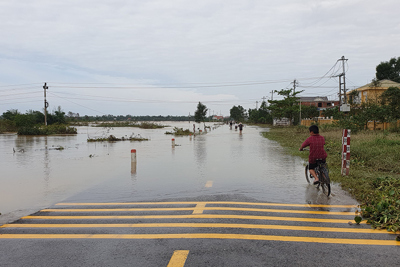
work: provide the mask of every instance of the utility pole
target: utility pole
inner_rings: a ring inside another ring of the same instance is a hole
[[[295,93],[295,91],[297,84],[298,84],[296,79],[294,79],[293,84],[293,90],[294,92],[292,93]]]
[[[49,105],[46,99],[46,91],[48,88],[47,83],[44,83],[43,90],[44,88],[44,108],[45,122],[45,126],[47,126],[47,109]]]
[[[342,93],[341,84],[342,86],[341,79],[341,75],[339,75],[339,111],[341,111],[341,108],[340,108],[342,104]]]
[[[340,99],[341,101],[341,94],[342,90],[341,89],[341,85],[343,84],[343,88],[344,104],[347,104],[346,84],[345,77],[345,61],[349,60],[347,59],[343,56],[337,61],[342,61],[342,66],[343,70],[342,74],[339,75],[339,77]],[[343,76],[343,83],[341,81],[341,76]]]
[[[258,101],[256,101],[256,111],[258,108]]]
[[[271,94],[271,102],[273,99],[273,95],[274,91],[272,89]]]

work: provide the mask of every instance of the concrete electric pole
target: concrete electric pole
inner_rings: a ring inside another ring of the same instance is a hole
[[[44,108],[45,122],[45,126],[47,126],[47,109],[49,105],[49,104],[46,99],[46,91],[48,88],[47,83],[44,83],[43,90],[44,88]]]
[[[342,91],[341,87],[343,84],[343,90],[344,104],[347,104],[346,86],[345,75],[345,61],[349,60],[347,59],[343,56],[337,61],[342,61],[342,65],[343,71],[339,76],[339,86],[340,90],[339,94],[341,98]],[[341,77],[343,77],[343,82],[341,81]]]

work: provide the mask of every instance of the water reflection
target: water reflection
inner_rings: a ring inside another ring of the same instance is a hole
[[[198,168],[199,170],[203,170],[205,167],[207,160],[207,156],[206,137],[203,135],[199,135],[195,137],[194,144],[194,152],[196,163],[198,164]]]

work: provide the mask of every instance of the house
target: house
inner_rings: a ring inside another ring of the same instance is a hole
[[[318,96],[314,97],[300,97],[299,100],[301,104],[301,105],[308,106],[314,106],[318,108],[320,110],[324,110],[331,107],[337,106],[339,105],[339,101],[330,101],[329,102],[328,97],[323,97]]]
[[[329,102],[328,97],[322,97],[319,96],[315,97],[300,97],[299,100],[302,106],[314,106],[318,108],[320,115],[321,117],[322,115],[324,110],[337,106],[339,106],[339,102],[338,100],[334,101],[330,101]]]
[[[221,121],[225,118],[222,116],[214,115],[212,118],[212,120],[221,120]]]
[[[350,103],[359,104],[364,103],[368,101],[378,101],[381,94],[390,87],[396,87],[400,88],[400,83],[394,82],[390,80],[385,79],[380,81],[372,82],[356,89],[350,91],[346,94],[348,99]]]

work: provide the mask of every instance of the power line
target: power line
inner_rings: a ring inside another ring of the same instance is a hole
[[[17,95],[22,95],[33,94],[42,93],[41,91],[38,91],[34,92],[30,92],[18,93],[12,94],[0,95],[2,97],[7,97]]]

